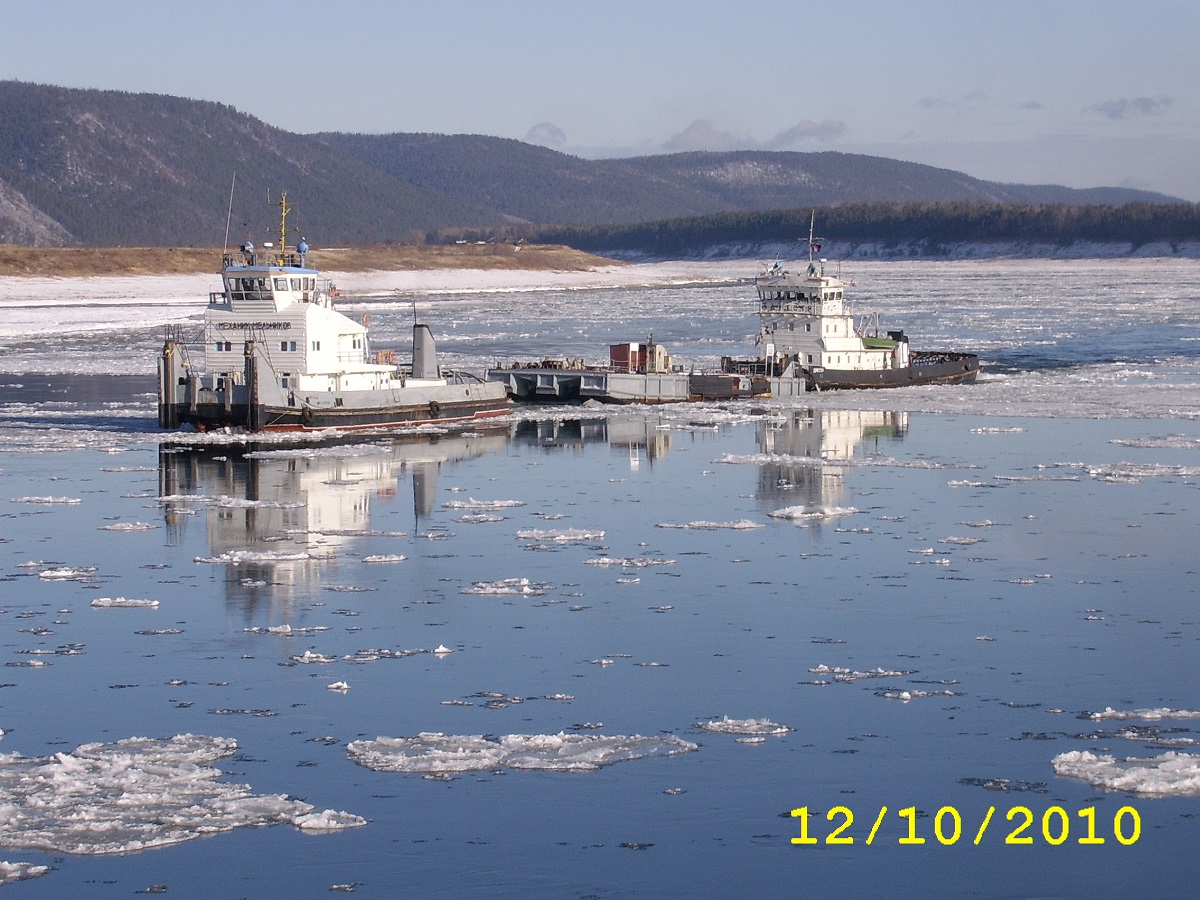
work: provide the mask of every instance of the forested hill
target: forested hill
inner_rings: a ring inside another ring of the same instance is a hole
[[[283,131],[225,105],[158,95],[71,89],[0,81],[0,243],[36,243],[22,237],[20,223],[4,222],[5,211],[22,204],[42,217],[37,224],[67,236],[51,243],[147,246],[220,246],[225,235],[231,186],[236,175],[231,241],[267,238],[266,229],[274,224],[267,203],[287,190],[297,210],[297,225],[323,243],[405,240],[431,229],[502,222],[502,214],[408,184],[311,138]]]
[[[469,232],[491,238],[518,224],[530,231],[551,226],[624,226],[675,219],[860,203],[931,202],[1062,204],[1164,203],[1171,197],[1114,187],[1079,191],[1057,186],[1000,185],[934,167],[854,154],[765,152],[693,153],[596,162],[513,140],[475,135],[388,134],[294,134],[269,125],[228,105],[160,95],[73,89],[0,80],[0,243],[35,245],[213,246],[222,243],[228,226],[230,243],[268,239],[273,220],[268,204],[286,190],[297,211],[293,223],[315,244],[442,241]]]
[[[1087,205],[947,202],[939,203],[855,204],[799,210],[732,212],[628,225],[519,227],[510,232],[540,243],[561,243],[600,255],[624,259],[752,257],[802,258],[807,254],[809,230],[815,218],[822,252],[833,258],[859,258],[1010,256],[1034,257],[1169,256],[1200,257],[1200,204],[1135,202],[1114,206],[1095,204]]]
[[[591,161],[509,139],[472,135],[399,134],[375,135],[327,133],[316,138],[406,182],[468,202],[483,203],[530,222],[587,225],[626,224],[731,211],[771,210],[856,203],[911,202],[952,202],[1074,204],[1118,204],[1141,201],[1173,202],[1174,198],[1151,192],[1122,188],[1073,189],[1060,186],[1009,185],[980,180],[955,171],[879,157],[835,152],[808,153],[775,151],[698,152]]]

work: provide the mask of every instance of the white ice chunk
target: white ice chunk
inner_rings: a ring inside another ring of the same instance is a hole
[[[620,558],[600,557],[586,560],[584,564],[598,566],[619,566],[625,568],[641,568],[646,567],[676,565],[676,559],[662,559],[650,557]]]
[[[1056,774],[1081,779],[1093,786],[1110,790],[1129,791],[1148,796],[1200,796],[1200,755],[1170,751],[1149,759],[1125,758],[1118,760],[1111,754],[1096,754],[1086,751],[1067,751],[1051,760]]]
[[[815,674],[832,675],[836,681],[847,683],[869,678],[898,678],[914,674],[913,670],[888,670],[881,667],[863,671],[859,671],[844,667],[831,667],[824,664],[820,664],[814,667],[809,668],[809,672]]]
[[[601,540],[606,536],[604,531],[577,529],[523,529],[517,531],[516,536],[518,540],[532,540],[556,543],[568,543],[597,540]]]
[[[668,529],[715,530],[751,530],[766,527],[764,524],[745,519],[725,522],[716,522],[700,520],[687,523],[659,523],[656,527]]]
[[[379,771],[414,773],[456,773],[504,768],[556,771],[592,771],[613,763],[655,756],[669,756],[697,750],[699,745],[671,736],[652,737],[560,734],[550,735],[458,736],[424,732],[412,738],[380,737],[373,741],[353,741],[347,747],[348,756],[357,764]]]
[[[773,511],[768,514],[773,518],[784,519],[795,521],[814,521],[839,517],[859,512],[856,508],[850,507],[814,506],[792,506]]]
[[[1122,711],[1115,710],[1111,707],[1107,707],[1104,711],[1089,714],[1092,720],[1115,720],[1138,719],[1151,721],[1166,719],[1191,719],[1200,718],[1200,710],[1180,709],[1173,709],[1168,707]]]
[[[220,773],[210,763],[233,754],[238,744],[229,738],[184,734],[168,739],[130,738],[111,743],[88,743],[71,752],[36,759],[15,753],[0,756],[0,843],[9,848],[90,855],[121,853],[166,846],[203,836],[239,828],[289,823],[310,831],[317,822],[323,829],[352,827],[366,823],[360,818],[330,811],[315,814],[312,805],[277,795],[255,795],[248,785],[219,782]]]
[[[493,582],[475,582],[472,587],[463,589],[461,593],[468,595],[509,595],[542,596],[549,590],[550,584],[532,582],[527,578],[520,578],[511,578]]]
[[[522,507],[526,505],[524,501],[514,500],[501,500],[487,501],[471,498],[466,501],[449,501],[442,504],[444,509],[473,509],[496,510]]]
[[[3,860],[0,864],[0,886],[11,884],[20,881],[39,877],[50,871],[50,867],[45,865],[37,865],[25,862],[11,863]]]
[[[792,730],[789,726],[778,724],[766,719],[733,719],[725,716],[718,720],[705,721],[697,723],[697,727],[709,732],[716,733],[759,736],[764,735],[782,735]]]
[[[292,553],[242,550],[226,551],[216,557],[195,557],[194,562],[208,564],[227,564],[236,566],[245,563],[269,563],[308,560],[310,555],[303,551]]]
[[[92,599],[90,605],[94,608],[159,608],[159,600],[118,597],[112,598],[104,597]]]

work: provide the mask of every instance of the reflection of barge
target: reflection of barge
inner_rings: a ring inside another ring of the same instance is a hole
[[[503,414],[509,405],[503,388],[467,374],[443,371],[438,364],[433,337],[427,325],[414,324],[411,366],[398,366],[393,351],[370,352],[368,326],[333,310],[334,289],[306,264],[307,245],[302,240],[294,253],[285,251],[288,208],[285,194],[281,200],[280,249],[257,252],[249,243],[238,253],[225,253],[222,271],[223,291],[211,294],[204,318],[202,347],[189,346],[177,325],[169,329],[159,362],[159,425],[166,429],[188,424],[202,431],[231,426],[256,431],[386,428],[469,420]]]
[[[690,373],[673,366],[664,348],[651,339],[644,343],[633,342],[611,345],[608,363],[588,363],[581,359],[547,359],[530,363],[510,363],[489,369],[486,376],[489,381],[502,383],[510,397],[517,401],[582,402],[590,400],[609,403],[638,403],[649,404],[711,400],[727,400],[749,397],[765,391],[765,382],[742,373]]]
[[[722,359],[723,371],[771,379],[772,393],[788,395],[797,393],[797,383],[803,383],[805,391],[838,388],[876,388],[935,383],[974,383],[980,368],[979,357],[971,353],[912,351],[904,331],[890,331],[883,337],[868,334],[867,324],[856,325],[844,298],[846,288],[854,285],[825,272],[825,259],[813,259],[821,249],[810,228],[808,268],[802,273],[789,272],[777,262],[756,280],[761,328],[756,340],[764,355],[753,361]]]

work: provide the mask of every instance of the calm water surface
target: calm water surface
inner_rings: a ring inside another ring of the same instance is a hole
[[[214,763],[230,780],[367,818],[365,827],[312,836],[285,825],[200,838],[178,846],[111,857],[9,852],[55,871],[9,889],[39,896],[126,895],[161,883],[182,896],[307,896],[349,884],[365,895],[510,893],[671,895],[837,889],[1078,896],[1113,887],[1170,894],[1190,882],[1195,798],[1142,798],[1055,776],[1051,758],[1078,748],[1149,758],[1194,730],[1186,719],[1118,737],[1122,724],[1086,718],[1109,707],[1195,709],[1197,674],[1194,539],[1200,430],[1121,420],[1090,422],[804,410],[725,423],[699,409],[695,425],[672,416],[536,421],[428,442],[242,452],[168,445],[112,453],[12,454],[4,459],[6,584],[0,626],[9,663],[2,697],[6,750],[40,758],[90,742],[195,733],[236,739],[237,755]],[[371,771],[348,758],[350,741],[419,735],[677,735],[699,748],[575,773],[502,768],[443,777]],[[1092,806],[1110,839],[1104,846],[1047,845],[1039,816],[1059,805],[1081,829],[1079,810]],[[796,807],[811,809],[810,833],[824,841],[835,806],[852,812],[854,845],[797,846]],[[724,719],[769,721],[791,730],[753,744],[697,726]],[[1005,846],[1014,805],[1038,816],[1033,847]],[[1132,847],[1114,841],[1111,820],[1123,804],[1138,810],[1143,833]],[[932,819],[943,806],[956,809],[966,836],[947,848],[936,842]],[[158,608],[93,608],[94,598],[157,599]],[[364,651],[438,648],[455,650],[362,662]],[[924,846],[902,846],[908,806]],[[990,805],[999,817],[977,847],[971,842]],[[890,809],[871,847],[864,840],[883,805]],[[841,682],[823,666],[871,676]],[[77,645],[82,655],[27,655]],[[1007,871],[1004,887],[979,878]]]

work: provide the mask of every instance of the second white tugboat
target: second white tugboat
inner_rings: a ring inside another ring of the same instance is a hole
[[[850,284],[825,271],[825,260],[817,257],[821,245],[813,236],[810,222],[808,266],[803,273],[789,272],[777,262],[755,281],[759,302],[760,332],[755,342],[762,348],[762,357],[755,361],[723,359],[723,371],[768,378],[773,396],[791,395],[801,383],[806,391],[839,388],[876,388],[933,383],[974,383],[981,366],[977,354],[945,351],[912,351],[904,331],[888,331],[885,337],[867,335],[865,328],[857,328],[844,296]]]
[[[502,384],[488,383],[474,375],[441,370],[429,326],[414,324],[411,366],[398,365],[393,350],[371,351],[367,325],[334,310],[335,289],[306,261],[308,248],[302,237],[294,252],[286,251],[288,205],[285,193],[281,199],[280,247],[257,250],[249,243],[235,253],[225,252],[221,274],[224,290],[210,294],[204,317],[202,343],[185,341],[182,326],[170,326],[159,360],[159,425],[170,430],[186,424],[203,431],[236,426],[252,432],[374,429],[466,421],[505,414],[510,407]]]

